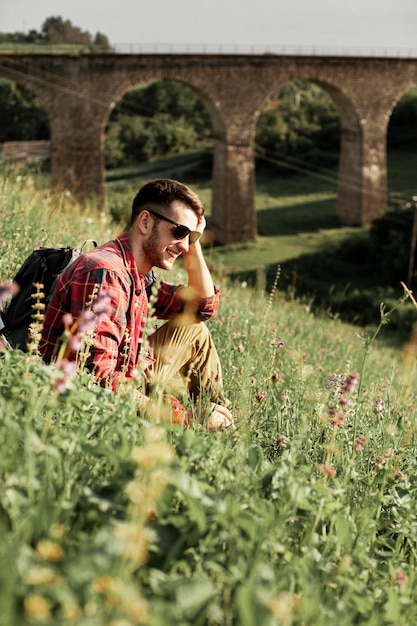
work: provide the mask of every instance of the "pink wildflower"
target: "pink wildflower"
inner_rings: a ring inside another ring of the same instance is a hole
[[[256,398],[258,401],[259,402],[263,402],[265,399],[267,395],[267,391],[265,389],[257,394]]]
[[[334,426],[338,428],[343,428],[344,424],[345,416],[343,413],[339,413],[329,421]]]
[[[334,478],[336,473],[334,468],[332,465],[328,464],[319,464],[317,468],[319,472],[327,476],[332,479],[333,478]]]
[[[383,410],[383,403],[381,399],[382,398],[378,398],[375,403],[375,407],[374,409],[377,414],[381,413]]]
[[[355,450],[358,451],[362,451],[363,449],[363,445],[366,443],[367,439],[365,436],[362,435],[358,437],[356,441],[356,445],[354,447]]]
[[[56,367],[61,373],[61,377],[56,380],[53,386],[56,391],[61,394],[66,390],[68,382],[75,376],[77,365],[76,361],[71,361],[65,358],[64,358],[56,362]]]
[[[16,282],[12,281],[8,281],[0,285],[0,308],[20,290],[19,286]]]
[[[396,572],[395,577],[395,581],[398,586],[406,586],[408,581],[407,582],[407,578],[406,574],[402,571],[400,570]]]
[[[276,447],[277,446],[280,446],[286,443],[287,442],[287,438],[285,435],[282,435],[278,436],[275,442]]]

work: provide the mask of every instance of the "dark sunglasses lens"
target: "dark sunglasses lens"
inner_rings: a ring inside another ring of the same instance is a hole
[[[174,237],[177,239],[182,239],[189,235],[191,231],[185,226],[181,225],[177,225],[174,230]]]

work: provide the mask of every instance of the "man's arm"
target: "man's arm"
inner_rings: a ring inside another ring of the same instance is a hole
[[[194,291],[196,296],[200,298],[206,298],[214,295],[215,290],[211,275],[203,255],[202,247],[200,241],[189,245],[188,251],[183,252],[184,263],[188,276],[188,286]],[[196,229],[203,234],[206,223],[204,216],[201,216]]]

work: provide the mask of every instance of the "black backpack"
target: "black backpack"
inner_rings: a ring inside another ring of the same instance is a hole
[[[26,352],[29,335],[29,328],[33,320],[35,300],[33,296],[37,290],[34,285],[38,283],[43,285],[42,291],[45,295],[44,303],[47,307],[52,295],[57,277],[66,267],[69,263],[82,254],[83,249],[87,242],[79,249],[71,247],[47,248],[42,247],[34,250],[27,258],[13,279],[19,285],[19,291],[14,295],[6,309],[0,315],[0,332],[12,348],[18,348]],[[97,246],[96,241],[91,241],[92,245]]]

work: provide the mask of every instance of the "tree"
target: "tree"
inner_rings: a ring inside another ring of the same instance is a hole
[[[165,79],[128,91],[112,112],[106,131],[106,165],[109,167],[117,161],[118,165],[141,161],[147,161],[155,158],[192,150],[200,150],[208,145],[209,139],[211,145],[211,124],[209,115],[203,102],[189,87],[176,81]]]
[[[79,27],[73,25],[70,20],[64,20],[59,16],[51,16],[44,21],[40,33],[34,30],[30,30],[28,34],[19,32],[13,33],[0,33],[0,43],[29,44],[43,44],[47,43],[52,45],[65,44],[70,44],[79,45],[92,50],[97,49],[101,51],[111,51],[112,48],[106,35],[97,32],[93,38],[89,32],[81,30]]]
[[[338,158],[340,142],[340,129],[338,113],[336,107],[328,94],[320,88],[313,84],[306,81],[296,81],[285,86],[273,97],[266,104],[258,122],[256,138],[256,145],[258,154],[276,162],[276,167],[290,172],[292,167],[303,167],[303,161],[320,165],[332,165],[336,163]]]
[[[105,34],[97,32],[93,40],[90,33],[86,31],[82,31],[79,27],[74,26],[69,20],[64,20],[60,17],[51,17],[46,19],[42,26],[42,35],[45,40],[51,44],[58,44],[62,43],[77,44],[95,49],[97,47],[102,51],[108,51],[112,49]]]
[[[49,126],[47,114],[40,100],[34,95],[15,83],[5,79],[0,79],[0,142],[16,140],[41,140],[49,138]]]

